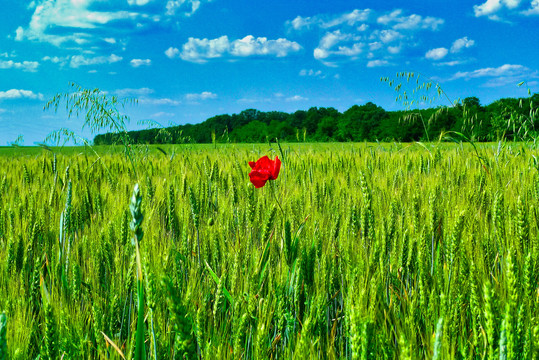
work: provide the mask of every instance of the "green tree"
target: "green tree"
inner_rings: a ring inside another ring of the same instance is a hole
[[[378,133],[379,127],[383,119],[387,117],[386,111],[382,108],[370,102],[369,102],[361,106],[355,105],[344,112],[338,123],[337,139],[341,141],[353,141],[374,140],[378,138]]]
[[[239,142],[265,142],[268,135],[268,126],[264,123],[258,120],[254,120],[239,128],[234,130],[231,137],[236,139]]]
[[[317,139],[323,141],[333,139],[334,135],[337,131],[338,127],[338,119],[334,117],[329,116],[325,116],[318,124],[316,135]]]

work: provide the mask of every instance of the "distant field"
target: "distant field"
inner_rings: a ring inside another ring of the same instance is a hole
[[[539,151],[526,143],[439,144],[315,143],[307,144],[265,144],[169,145],[132,148],[131,161],[123,155],[123,147],[15,148],[0,147],[0,313],[7,314],[6,326],[0,316],[0,355],[5,345],[10,359],[92,359],[96,358],[255,359],[323,358],[334,359],[526,359],[539,358]],[[279,177],[257,190],[249,181],[249,163],[265,155],[283,160]],[[140,241],[140,274],[133,240],[131,198],[135,184],[140,184],[143,237]]]
[[[392,152],[396,151],[415,150],[422,148],[428,152],[434,149],[447,150],[458,149],[473,149],[472,145],[468,143],[457,144],[449,142],[433,143],[423,143],[419,142],[405,143],[371,143],[365,142],[361,143],[341,142],[314,142],[310,143],[289,143],[281,144],[282,150],[297,151],[304,149],[310,151],[315,149],[331,151],[356,149],[361,147]],[[99,145],[95,146],[69,146],[44,148],[39,146],[0,146],[0,156],[20,156],[31,155],[35,156],[55,153],[65,155],[108,155],[124,152],[124,145]],[[215,150],[226,151],[231,149],[235,150],[256,151],[262,152],[275,151],[279,155],[279,149],[276,143],[267,144],[233,143],[219,143],[215,144],[172,144],[150,145],[135,145],[137,152],[143,154],[147,152],[154,154],[162,153],[159,148],[171,153],[179,151],[192,151]],[[480,149],[486,149],[495,152],[500,144],[495,142],[478,142],[473,145]],[[527,149],[536,148],[529,143],[516,142],[506,145],[517,151],[521,148]]]

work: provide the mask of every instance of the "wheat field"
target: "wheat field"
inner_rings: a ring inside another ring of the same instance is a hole
[[[0,315],[0,359],[110,359],[133,358],[164,359],[534,359],[539,358],[539,217],[539,153],[532,143],[454,144],[343,144],[187,145],[135,148],[130,162],[117,148],[0,149]],[[257,190],[249,181],[249,164],[264,155],[282,158],[280,177]],[[132,197],[136,183],[140,192]]]

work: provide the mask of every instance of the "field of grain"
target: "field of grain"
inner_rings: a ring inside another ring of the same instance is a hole
[[[0,359],[117,359],[124,358],[173,359],[314,359],[539,359],[539,166],[535,146],[521,143],[483,144],[476,149],[468,144],[354,144],[216,145],[189,145],[134,149],[131,161],[120,152],[108,148],[84,149],[0,149],[0,313]],[[249,181],[249,163],[265,155],[282,158],[280,177],[257,190]],[[131,198],[137,182],[141,197]]]

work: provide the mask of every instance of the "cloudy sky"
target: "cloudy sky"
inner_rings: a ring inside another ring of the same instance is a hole
[[[5,145],[23,134],[25,146],[41,141],[53,130],[65,127],[93,139],[88,130],[81,131],[81,120],[43,109],[45,102],[57,93],[68,91],[70,81],[87,88],[98,88],[113,96],[138,98],[138,105],[126,108],[123,112],[131,117],[130,129],[141,128],[136,122],[152,120],[165,126],[200,122],[213,115],[239,112],[248,108],[289,112],[314,106],[335,107],[342,112],[353,105],[371,101],[389,110],[400,109],[403,105],[395,102],[395,91],[379,81],[382,76],[393,77],[399,71],[415,71],[438,81],[452,100],[476,95],[484,105],[503,97],[526,96],[527,89],[515,85],[524,80],[532,91],[539,92],[539,0],[416,1],[286,0],[267,1],[235,0],[3,0],[0,20],[0,145]]]

